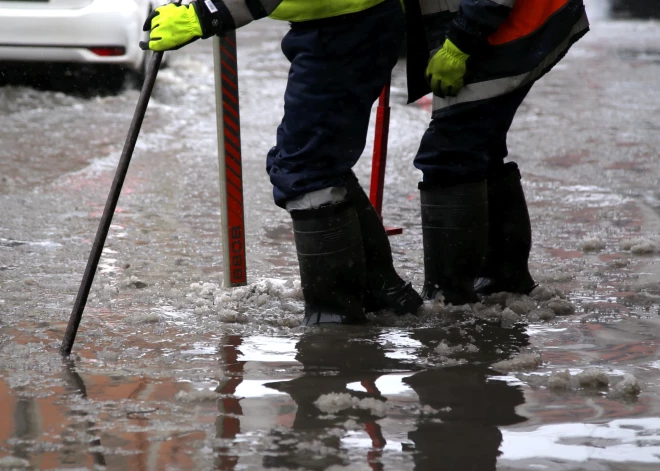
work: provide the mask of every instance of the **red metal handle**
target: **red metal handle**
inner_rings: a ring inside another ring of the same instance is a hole
[[[374,147],[372,163],[372,167],[370,191],[370,199],[379,216],[381,216],[386,164],[390,117],[390,82],[388,82],[381,92],[377,108],[376,118]]]
[[[224,133],[224,158],[226,182],[226,198],[228,226],[226,229],[228,233],[227,248],[224,253],[228,260],[229,276],[232,287],[246,284],[246,264],[242,160],[237,57],[236,37],[235,33],[229,33],[220,38],[222,113]]]
[[[391,83],[389,80],[381,92],[377,108],[375,130],[374,153],[373,151],[370,193],[370,200],[378,215],[382,218],[382,205],[384,189],[384,183],[386,166],[390,119],[390,89]],[[402,228],[394,228],[386,227],[386,231],[388,235],[402,234]]]

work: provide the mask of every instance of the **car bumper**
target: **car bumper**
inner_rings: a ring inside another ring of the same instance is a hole
[[[67,10],[0,8],[0,61],[68,62],[117,64],[136,69],[140,68],[144,55],[137,43],[142,39],[141,26],[148,13],[147,7],[141,8],[138,2],[130,0],[96,0],[84,8]],[[124,49],[123,54],[107,56],[95,54],[90,48],[96,47],[115,47]]]

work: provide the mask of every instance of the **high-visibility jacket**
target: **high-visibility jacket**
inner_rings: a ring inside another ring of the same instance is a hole
[[[434,97],[434,109],[438,110],[451,106],[491,98],[502,95],[529,84],[543,76],[565,55],[572,45],[588,31],[589,25],[582,0],[409,0],[418,2],[421,13],[419,28],[424,30],[428,45],[428,53],[432,54],[441,47],[452,22],[460,12],[463,21],[489,33],[486,40],[478,50],[474,51],[468,61],[464,87],[459,91],[458,96],[444,98]],[[423,85],[424,81],[416,81],[416,90],[409,90],[411,102],[431,91]],[[409,71],[409,77],[424,74],[425,63],[414,66],[419,70]],[[415,28],[415,24],[409,24],[409,28]]]
[[[327,18],[340,15],[362,11],[381,3],[386,0],[199,0],[200,4],[205,5],[212,17],[218,16],[222,23],[224,30],[232,30],[242,27],[255,20],[269,16],[275,19],[296,22]]]
[[[372,7],[383,2],[385,0],[282,0],[282,2],[269,17],[279,20],[294,22],[298,22],[332,17],[362,11]]]
[[[429,56],[442,46],[452,22],[456,17],[467,25],[476,25],[477,30],[490,32],[485,43],[478,50],[471,53],[465,78],[465,84],[456,97],[440,98],[434,96],[434,109],[441,109],[451,106],[499,96],[531,83],[545,74],[565,55],[572,45],[588,31],[589,25],[582,0],[404,0],[408,26],[409,49],[408,54],[409,101],[413,101],[431,92],[424,75]],[[218,16],[225,30],[232,30],[269,15],[275,18],[294,22],[325,18],[365,10],[385,0],[200,0],[213,16]],[[415,39],[424,36],[423,47]]]

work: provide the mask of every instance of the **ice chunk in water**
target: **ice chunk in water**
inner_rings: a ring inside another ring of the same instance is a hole
[[[320,396],[314,403],[318,409],[325,413],[333,414],[343,410],[354,408],[362,409],[370,411],[373,415],[383,417],[387,415],[387,407],[385,402],[370,397],[360,399],[347,393],[330,393]]]
[[[504,372],[522,370],[532,370],[538,368],[542,363],[542,359],[540,354],[532,353],[528,353],[526,354],[521,354],[511,359],[498,362],[492,365],[492,368],[498,371]]]
[[[616,397],[629,398],[633,398],[639,395],[641,391],[641,388],[637,379],[633,375],[629,374],[625,374],[622,381],[616,384],[612,390],[611,395]]]

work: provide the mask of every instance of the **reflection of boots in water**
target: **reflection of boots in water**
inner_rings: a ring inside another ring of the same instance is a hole
[[[411,339],[419,342],[424,346],[419,351],[421,356],[435,355],[439,353],[437,349],[439,340],[450,347],[464,347],[468,345],[472,345],[477,348],[471,349],[459,348],[449,355],[454,359],[463,359],[471,363],[482,364],[492,364],[509,358],[529,345],[529,336],[524,325],[515,325],[511,328],[504,328],[499,325],[479,319],[470,319],[466,322],[444,327],[441,332],[436,328],[419,328],[409,335]]]
[[[391,248],[387,234],[381,220],[366,193],[360,185],[356,176],[351,173],[346,182],[348,194],[356,210],[361,230],[366,259],[367,275],[367,288],[365,300],[365,307],[368,312],[384,309],[391,309],[399,315],[414,313],[422,303],[421,297],[413,288],[410,282],[405,282],[397,273],[393,265]]]
[[[489,176],[488,183],[489,225],[488,250],[485,264],[475,284],[476,291],[485,295],[503,291],[528,295],[537,285],[530,275],[528,268],[528,260],[532,243],[531,225],[518,167],[514,162],[509,162],[495,175]]]
[[[483,263],[487,248],[488,226],[488,209],[486,181],[445,187],[432,185],[423,182],[419,184],[421,199],[421,212],[423,236],[425,281],[422,295],[423,299],[435,299],[440,295],[444,296],[445,303],[457,305],[479,301],[473,285]]]
[[[420,372],[404,380],[419,396],[421,405],[430,406],[435,412],[421,416],[414,431],[409,433],[409,438],[415,443],[415,471],[495,471],[502,436],[498,427],[522,422],[526,419],[516,414],[515,407],[525,402],[521,388],[511,386],[502,381],[487,380],[498,373],[480,367],[466,366]]]
[[[359,221],[355,209],[350,203],[345,201],[338,204],[325,205],[315,209],[295,210],[291,212],[305,306],[305,317],[302,325],[333,323],[352,324],[365,322],[366,318],[363,311],[362,297],[366,284],[366,273],[365,258]]]
[[[342,410],[330,415],[321,411],[316,402],[321,396],[333,393],[346,394],[357,398],[374,397],[368,393],[348,389],[347,384],[359,381],[367,375],[374,380],[380,375],[373,373],[362,375],[338,375],[334,376],[310,374],[288,381],[268,383],[267,387],[289,394],[297,406],[292,430],[275,429],[270,432],[271,453],[264,456],[263,463],[264,468],[278,468],[305,469],[322,471],[334,465],[343,466],[349,465],[341,455],[341,436],[327,431],[342,429],[347,420],[354,419],[359,423],[373,422],[374,418],[367,410],[352,408]],[[319,455],[319,445],[329,450]]]
[[[315,403],[321,396],[333,393],[348,394],[354,398],[374,398],[381,401],[382,397],[375,387],[376,380],[387,370],[404,370],[401,360],[389,358],[378,339],[380,331],[361,329],[318,329],[304,334],[296,346],[298,353],[295,359],[303,364],[303,376],[289,381],[266,383],[267,387],[289,394],[296,404],[296,414],[292,431],[273,430],[269,435],[273,438],[273,452],[263,457],[263,467],[294,468],[323,470],[332,465],[348,466],[340,453],[309,457],[309,450],[303,445],[321,443],[328,448],[340,451],[342,438],[327,432],[331,430],[341,430],[349,419],[355,420],[360,427],[365,429],[371,439],[374,450],[367,458],[377,462],[378,449],[383,448],[385,443],[376,421],[381,417],[374,417],[369,410],[352,407],[330,415],[322,412]],[[346,386],[352,383],[360,383],[366,391],[356,391]]]
[[[405,359],[389,356],[379,337],[381,330],[361,328],[359,329],[336,329],[315,330],[306,334],[302,335],[296,346],[297,351],[296,360],[302,363],[304,373],[325,373],[332,372],[336,374],[357,376],[364,373],[368,377],[369,373],[376,372],[411,369],[412,365]]]

